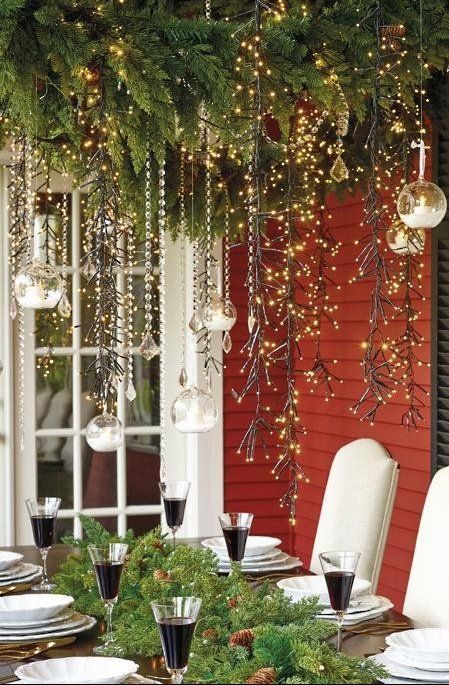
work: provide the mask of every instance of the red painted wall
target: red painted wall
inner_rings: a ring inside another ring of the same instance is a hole
[[[310,430],[303,440],[303,462],[311,482],[301,488],[294,547],[307,566],[309,561],[329,469],[335,452],[344,444],[359,437],[371,437],[384,444],[401,466],[398,492],[378,592],[387,595],[400,609],[403,601],[421,512],[430,477],[430,410],[426,409],[424,423],[418,432],[408,432],[401,427],[401,416],[405,408],[403,395],[396,396],[388,407],[381,411],[374,427],[362,422],[348,410],[351,404],[358,396],[362,388],[360,360],[362,355],[361,343],[368,331],[370,283],[351,285],[347,282],[355,273],[355,260],[359,250],[353,241],[360,236],[363,207],[361,200],[351,199],[341,206],[335,202],[332,221],[335,237],[343,243],[336,264],[335,281],[341,285],[341,290],[332,292],[332,300],[339,303],[338,317],[340,326],[338,332],[325,326],[322,337],[323,356],[338,359],[337,372],[344,382],[336,388],[336,397],[328,404],[322,398],[308,395],[305,388],[301,403],[302,421]],[[285,513],[279,509],[278,499],[284,485],[272,481],[269,464],[260,452],[254,464],[245,464],[244,455],[236,455],[238,444],[251,416],[251,401],[235,404],[231,396],[232,387],[241,387],[240,367],[244,358],[240,350],[248,335],[245,280],[247,269],[247,255],[244,248],[237,248],[232,255],[232,299],[238,310],[238,322],[233,331],[234,348],[228,357],[224,377],[224,395],[225,501],[227,509],[255,511],[254,532],[280,536],[287,543],[290,532]],[[421,307],[420,327],[425,339],[422,351],[423,360],[430,361],[430,303],[428,297]],[[426,295],[430,294],[430,239],[429,235],[423,260],[425,264],[423,284]],[[428,367],[421,367],[419,377],[429,390],[430,376]],[[312,348],[306,345],[303,350],[306,357],[312,355]]]

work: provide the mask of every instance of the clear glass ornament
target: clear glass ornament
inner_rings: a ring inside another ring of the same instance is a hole
[[[135,387],[133,381],[129,379],[126,390],[125,394],[128,401],[132,402],[136,399],[137,395]]]
[[[205,327],[211,331],[227,331],[231,330],[235,323],[237,318],[237,312],[233,304],[217,293],[214,293],[211,298],[211,301],[209,305],[205,307],[203,314],[203,322]]]
[[[171,411],[171,417],[176,429],[183,433],[202,433],[210,431],[216,424],[218,416],[217,406],[213,397],[195,386],[191,386],[180,393],[173,403]]]
[[[95,265],[90,257],[84,258],[84,260],[80,268],[80,272],[83,277],[88,281],[92,280],[96,273],[96,269]]]
[[[394,252],[400,254],[415,254],[422,253],[424,249],[426,236],[424,229],[413,229],[408,227],[398,218],[386,232],[386,240],[389,248]]]
[[[414,229],[423,228],[432,228],[438,225],[443,219],[447,210],[447,200],[442,190],[435,184],[426,180],[421,175],[417,181],[404,186],[397,199],[397,209],[400,217],[404,224],[409,227]]]
[[[188,379],[186,371],[184,367],[181,370],[178,380],[179,384],[182,388],[185,388],[187,385]]]
[[[89,421],[86,430],[86,438],[87,442],[92,449],[98,452],[111,452],[116,451],[123,441],[123,428],[121,422],[113,415],[106,412],[95,417]]]
[[[59,302],[58,306],[58,310],[61,315],[65,318],[70,318],[72,310],[72,307],[66,292],[65,291]]]
[[[139,351],[142,357],[147,361],[149,361],[160,353],[160,349],[154,339],[152,335],[148,332],[143,336],[142,342],[140,346]]]
[[[202,326],[202,323],[200,318],[197,312],[194,312],[189,323],[189,327],[191,331],[195,334],[198,333]]]
[[[349,178],[349,172],[347,167],[343,159],[340,154],[336,158],[330,172],[331,177],[337,182],[339,183]]]
[[[256,322],[256,319],[251,309],[250,308],[248,315],[248,330],[250,334],[252,333],[254,326]]]
[[[232,340],[229,331],[226,331],[224,334],[222,344],[223,349],[226,354],[230,353],[230,352],[232,348]]]
[[[62,280],[57,271],[50,264],[45,264],[37,260],[33,260],[20,271],[16,276],[14,286],[15,296],[18,302],[23,308],[30,309],[47,309],[56,307],[60,300],[64,291]]]

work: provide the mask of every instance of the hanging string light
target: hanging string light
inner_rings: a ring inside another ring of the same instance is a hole
[[[166,364],[167,360],[166,343],[166,228],[166,179],[165,158],[160,164],[158,172],[158,186],[159,190],[158,207],[158,232],[159,254],[159,350],[160,359],[159,372],[160,394],[160,475],[161,482],[166,479]]]
[[[442,190],[435,184],[425,179],[426,149],[423,137],[425,131],[423,123],[423,97],[424,93],[423,78],[423,15],[422,0],[420,0],[419,9],[419,36],[420,92],[420,141],[411,143],[412,149],[419,148],[419,176],[417,180],[404,186],[397,200],[397,208],[399,216],[405,225],[412,229],[427,229],[436,227],[443,219],[447,210],[447,200]]]
[[[187,232],[186,209],[185,167],[186,157],[186,149],[182,146],[180,161],[180,184],[179,188],[180,204],[180,267],[181,289],[181,324],[180,328],[181,334],[181,369],[178,380],[179,384],[181,388],[186,388],[188,382],[188,378],[186,370],[186,307],[187,303],[186,292],[186,248],[185,237]]]
[[[153,263],[153,248],[154,234],[152,226],[152,193],[151,180],[152,168],[151,153],[148,141],[147,146],[147,154],[145,166],[145,273],[144,277],[145,297],[145,328],[141,344],[139,350],[142,357],[148,361],[159,354],[159,347],[155,341],[152,330],[153,319],[152,304],[152,294],[154,282]]]
[[[126,294],[126,305],[127,327],[126,331],[127,363],[127,381],[125,394],[128,401],[133,402],[137,395],[133,380],[134,374],[134,359],[133,355],[134,335],[134,302],[133,279],[133,270],[135,259],[135,247],[134,228],[130,221],[128,225],[126,233],[127,253],[126,282],[127,293]]]
[[[62,274],[63,294],[58,305],[58,311],[61,316],[66,319],[70,318],[72,310],[67,291],[68,261],[68,226],[69,222],[68,205],[68,193],[64,191],[61,206],[61,234],[62,256]]]

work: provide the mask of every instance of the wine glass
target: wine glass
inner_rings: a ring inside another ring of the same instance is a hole
[[[89,553],[94,566],[100,595],[104,602],[106,610],[107,624],[107,633],[105,643],[94,648],[93,653],[107,655],[120,655],[124,652],[116,643],[115,639],[112,633],[112,613],[118,597],[121,576],[128,548],[128,545],[120,543],[111,543],[108,545],[100,547],[89,545],[88,547]]]
[[[171,530],[173,538],[173,546],[176,547],[176,533],[183,522],[188,493],[190,488],[190,483],[185,481],[167,481],[159,483],[160,492],[163,499],[166,519],[168,526]]]
[[[230,560],[235,562],[240,565],[245,553],[246,543],[253,519],[253,514],[249,513],[233,512],[229,512],[219,516],[220,521]]]
[[[342,627],[345,615],[349,605],[356,570],[361,553],[355,552],[336,551],[320,553],[319,557],[326,582],[331,606],[336,615],[338,628],[337,639],[337,651],[341,650]]]
[[[26,504],[30,518],[35,544],[41,554],[43,565],[43,576],[40,584],[32,586],[32,591],[44,592],[48,592],[54,589],[55,585],[49,582],[47,571],[47,557],[50,549],[54,543],[54,536],[56,519],[61,502],[61,498],[51,497],[43,497],[35,499],[26,499]]]
[[[166,667],[170,674],[172,684],[178,684],[183,682],[183,678],[187,670],[190,648],[202,599],[194,597],[175,597],[151,603],[152,608],[158,627],[162,644]]]

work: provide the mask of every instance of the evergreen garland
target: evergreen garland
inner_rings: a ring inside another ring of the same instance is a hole
[[[236,79],[234,68],[241,42],[245,40],[252,0],[214,0],[212,22],[205,22],[201,0],[3,0],[0,7],[0,133],[5,137],[15,130],[25,131],[32,140],[36,134],[54,168],[71,170],[78,182],[84,181],[98,133],[105,124],[97,95],[100,81],[108,117],[107,151],[114,163],[127,209],[142,217],[143,176],[148,129],[151,149],[159,160],[166,140],[176,160],[180,143],[194,148],[198,144],[200,103],[204,103],[213,129],[218,138],[221,157],[216,170],[236,189],[242,187],[242,162],[250,157],[250,147],[241,142],[247,122],[234,112]],[[329,85],[330,73],[337,76],[352,115],[348,144],[351,169],[357,169],[365,160],[366,123],[369,119],[375,39],[369,19],[374,3],[369,0],[322,0],[302,3],[268,3],[273,9],[263,16],[263,51],[271,72],[262,78],[263,90],[277,89],[272,111],[280,125],[282,139],[286,141],[293,104],[304,92],[316,108],[329,111],[331,120],[337,117],[341,103],[338,91]],[[395,0],[382,7],[385,22],[407,27],[401,64],[384,76],[382,97],[385,125],[380,132],[381,143],[391,138],[391,115],[399,87],[403,106],[413,106],[419,77],[417,54],[418,6],[405,0]],[[444,69],[449,53],[449,15],[444,0],[425,0],[424,40],[427,78]],[[177,214],[170,210],[177,203],[177,173],[168,179],[170,229],[177,231]],[[274,144],[263,151],[267,170],[280,153]],[[363,181],[363,172],[357,171],[357,183],[352,174],[345,186],[353,189]],[[238,159],[230,159],[225,152],[231,144],[239,149]],[[405,125],[415,131],[412,112],[404,114]],[[282,5],[290,5],[285,13],[275,9]],[[324,150],[322,164],[329,164]]]
[[[336,632],[333,624],[314,618],[319,606],[315,599],[293,604],[279,589],[270,588],[267,583],[255,590],[235,566],[229,576],[219,577],[217,559],[210,550],[193,548],[180,544],[174,550],[157,529],[137,539],[130,531],[124,539],[130,547],[122,578],[119,599],[114,612],[114,624],[116,639],[130,657],[142,656],[147,658],[161,654],[159,634],[152,615],[151,601],[168,597],[194,595],[202,598],[202,606],[193,644],[187,682],[222,683],[267,682],[256,678],[267,677],[274,670],[277,683],[371,683],[383,672],[371,662],[338,654],[326,641]],[[55,576],[56,591],[74,596],[76,610],[101,618],[104,614],[104,606],[99,596],[92,566],[87,550],[89,544],[102,545],[118,539],[106,531],[99,523],[81,516],[84,532],[83,540],[68,538],[64,541],[75,549]]]

